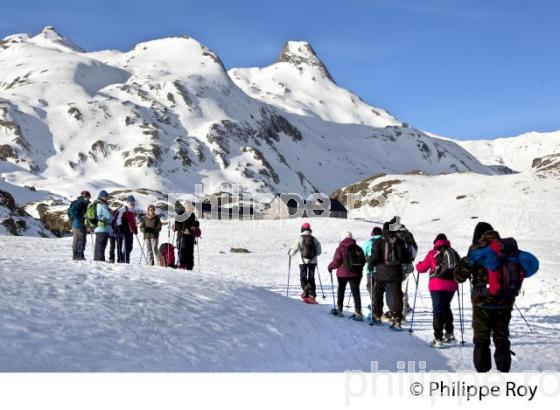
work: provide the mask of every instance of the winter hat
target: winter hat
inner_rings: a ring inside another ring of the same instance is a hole
[[[443,233],[439,233],[436,237],[433,242],[434,244],[439,241],[441,240],[445,241],[449,241],[448,240],[447,236]]]
[[[478,242],[486,232],[494,231],[494,229],[489,223],[485,222],[479,222],[476,226],[473,235],[472,243],[474,244]]]
[[[98,195],[98,199],[105,199],[109,197],[109,194],[104,190],[102,190]]]
[[[388,222],[389,224],[389,230],[394,232],[400,230],[401,227],[400,218],[399,216],[395,216]]]
[[[371,236],[377,236],[382,235],[382,229],[379,227],[374,227],[371,233]]]
[[[352,239],[353,237],[351,232],[347,231],[343,231],[341,237],[341,241],[342,241],[348,238]]]
[[[309,223],[307,222],[303,224],[302,224],[301,228],[301,232],[307,231],[311,231],[311,227]]]
[[[126,200],[127,203],[133,202],[137,202],[136,201],[133,195],[129,195]]]
[[[81,196],[85,198],[86,197],[92,198],[91,197],[91,195],[89,191],[85,190],[81,192],[80,195]]]

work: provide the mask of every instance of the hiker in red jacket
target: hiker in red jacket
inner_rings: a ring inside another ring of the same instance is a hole
[[[433,326],[435,339],[431,342],[432,347],[441,348],[444,342],[451,343],[456,341],[454,334],[453,317],[451,309],[451,302],[455,293],[458,289],[458,285],[453,276],[453,271],[460,259],[459,255],[452,247],[445,234],[439,233],[433,242],[434,246],[428,253],[424,259],[416,265],[416,269],[420,274],[429,271],[430,276],[429,283],[429,290],[431,295],[433,307]],[[445,335],[442,333],[445,327]]]
[[[344,232],[340,242],[336,250],[332,262],[327,266],[330,274],[335,268],[338,281],[337,306],[330,312],[334,315],[342,315],[346,286],[348,283],[353,296],[355,311],[351,318],[358,321],[363,321],[361,306],[360,285],[363,268],[365,264],[365,256],[361,247],[357,245],[350,232]]]
[[[114,228],[118,234],[117,239],[117,263],[130,263],[130,257],[133,247],[133,235],[137,235],[138,231],[136,221],[136,211],[135,207],[136,203],[134,196],[130,195],[127,199],[127,205],[122,206],[115,211]]]

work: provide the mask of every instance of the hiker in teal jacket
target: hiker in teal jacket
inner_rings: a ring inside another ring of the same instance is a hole
[[[371,233],[371,236],[362,246],[367,262],[372,254],[373,245],[375,241],[380,239],[382,235],[382,229],[379,227],[374,227]],[[366,263],[365,267],[367,275],[367,289],[370,295],[370,300],[371,304],[370,307],[373,306],[373,297],[372,292],[373,286],[375,279],[375,266],[370,266],[370,264]]]
[[[85,216],[91,196],[88,191],[82,191],[80,195],[76,200],[72,202],[68,210],[68,215],[72,228],[73,240],[72,244],[73,260],[85,260],[85,250],[87,238],[87,230],[85,224]]]
[[[100,191],[96,205],[97,225],[94,230],[96,236],[94,260],[99,261],[105,261],[105,251],[112,228],[113,214],[110,209],[107,202],[109,197],[108,193],[105,191]]]

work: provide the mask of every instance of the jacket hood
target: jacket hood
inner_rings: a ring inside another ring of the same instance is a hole
[[[346,238],[340,242],[339,246],[344,247],[348,247],[356,243],[355,239],[351,238]]]
[[[451,244],[449,240],[437,240],[434,245],[434,249],[436,249],[442,247],[446,247],[450,248],[451,246]]]

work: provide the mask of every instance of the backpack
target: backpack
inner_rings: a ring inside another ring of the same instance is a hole
[[[499,267],[495,270],[488,270],[488,276],[489,292],[491,295],[500,297],[506,299],[512,299],[518,296],[525,276],[525,273],[518,258],[520,252],[515,238],[506,238],[504,239],[496,239],[490,244],[490,248],[496,253],[500,261]]]
[[[87,221],[94,227],[98,225],[97,208],[97,201],[94,202],[89,204],[87,208],[85,216]]]
[[[77,198],[76,200],[75,200],[71,202],[69,207],[67,211],[67,215],[69,220],[71,221],[73,219],[71,213],[73,208],[76,204],[78,200]]]
[[[171,243],[165,243],[161,245],[160,244],[158,257],[160,266],[169,267],[175,267],[175,248]]]
[[[436,278],[448,280],[454,280],[454,271],[455,267],[459,264],[460,258],[459,254],[452,248],[445,247],[440,249],[435,257],[436,261],[436,269],[430,274],[430,278]]]
[[[301,255],[303,259],[311,260],[315,258],[316,257],[316,253],[315,238],[311,235],[302,235],[302,244]]]
[[[357,244],[353,244],[348,247],[346,252],[344,261],[346,269],[351,272],[361,273],[366,263],[365,255],[361,247]]]
[[[384,236],[380,239],[383,243],[383,261],[384,265],[389,266],[395,266],[400,265],[404,263],[409,263],[409,260],[402,260],[402,248],[400,240],[396,236],[393,235],[389,236]]]
[[[130,232],[130,226],[128,220],[126,216],[127,212],[129,212],[128,207],[125,206],[125,211],[122,213],[120,225],[117,226],[120,232]],[[120,208],[116,210],[114,214],[116,219],[117,218],[120,211]]]
[[[417,246],[413,236],[404,226],[401,230],[397,232],[397,237],[401,239],[405,248],[408,253],[410,261],[409,263],[413,262],[417,255]]]

